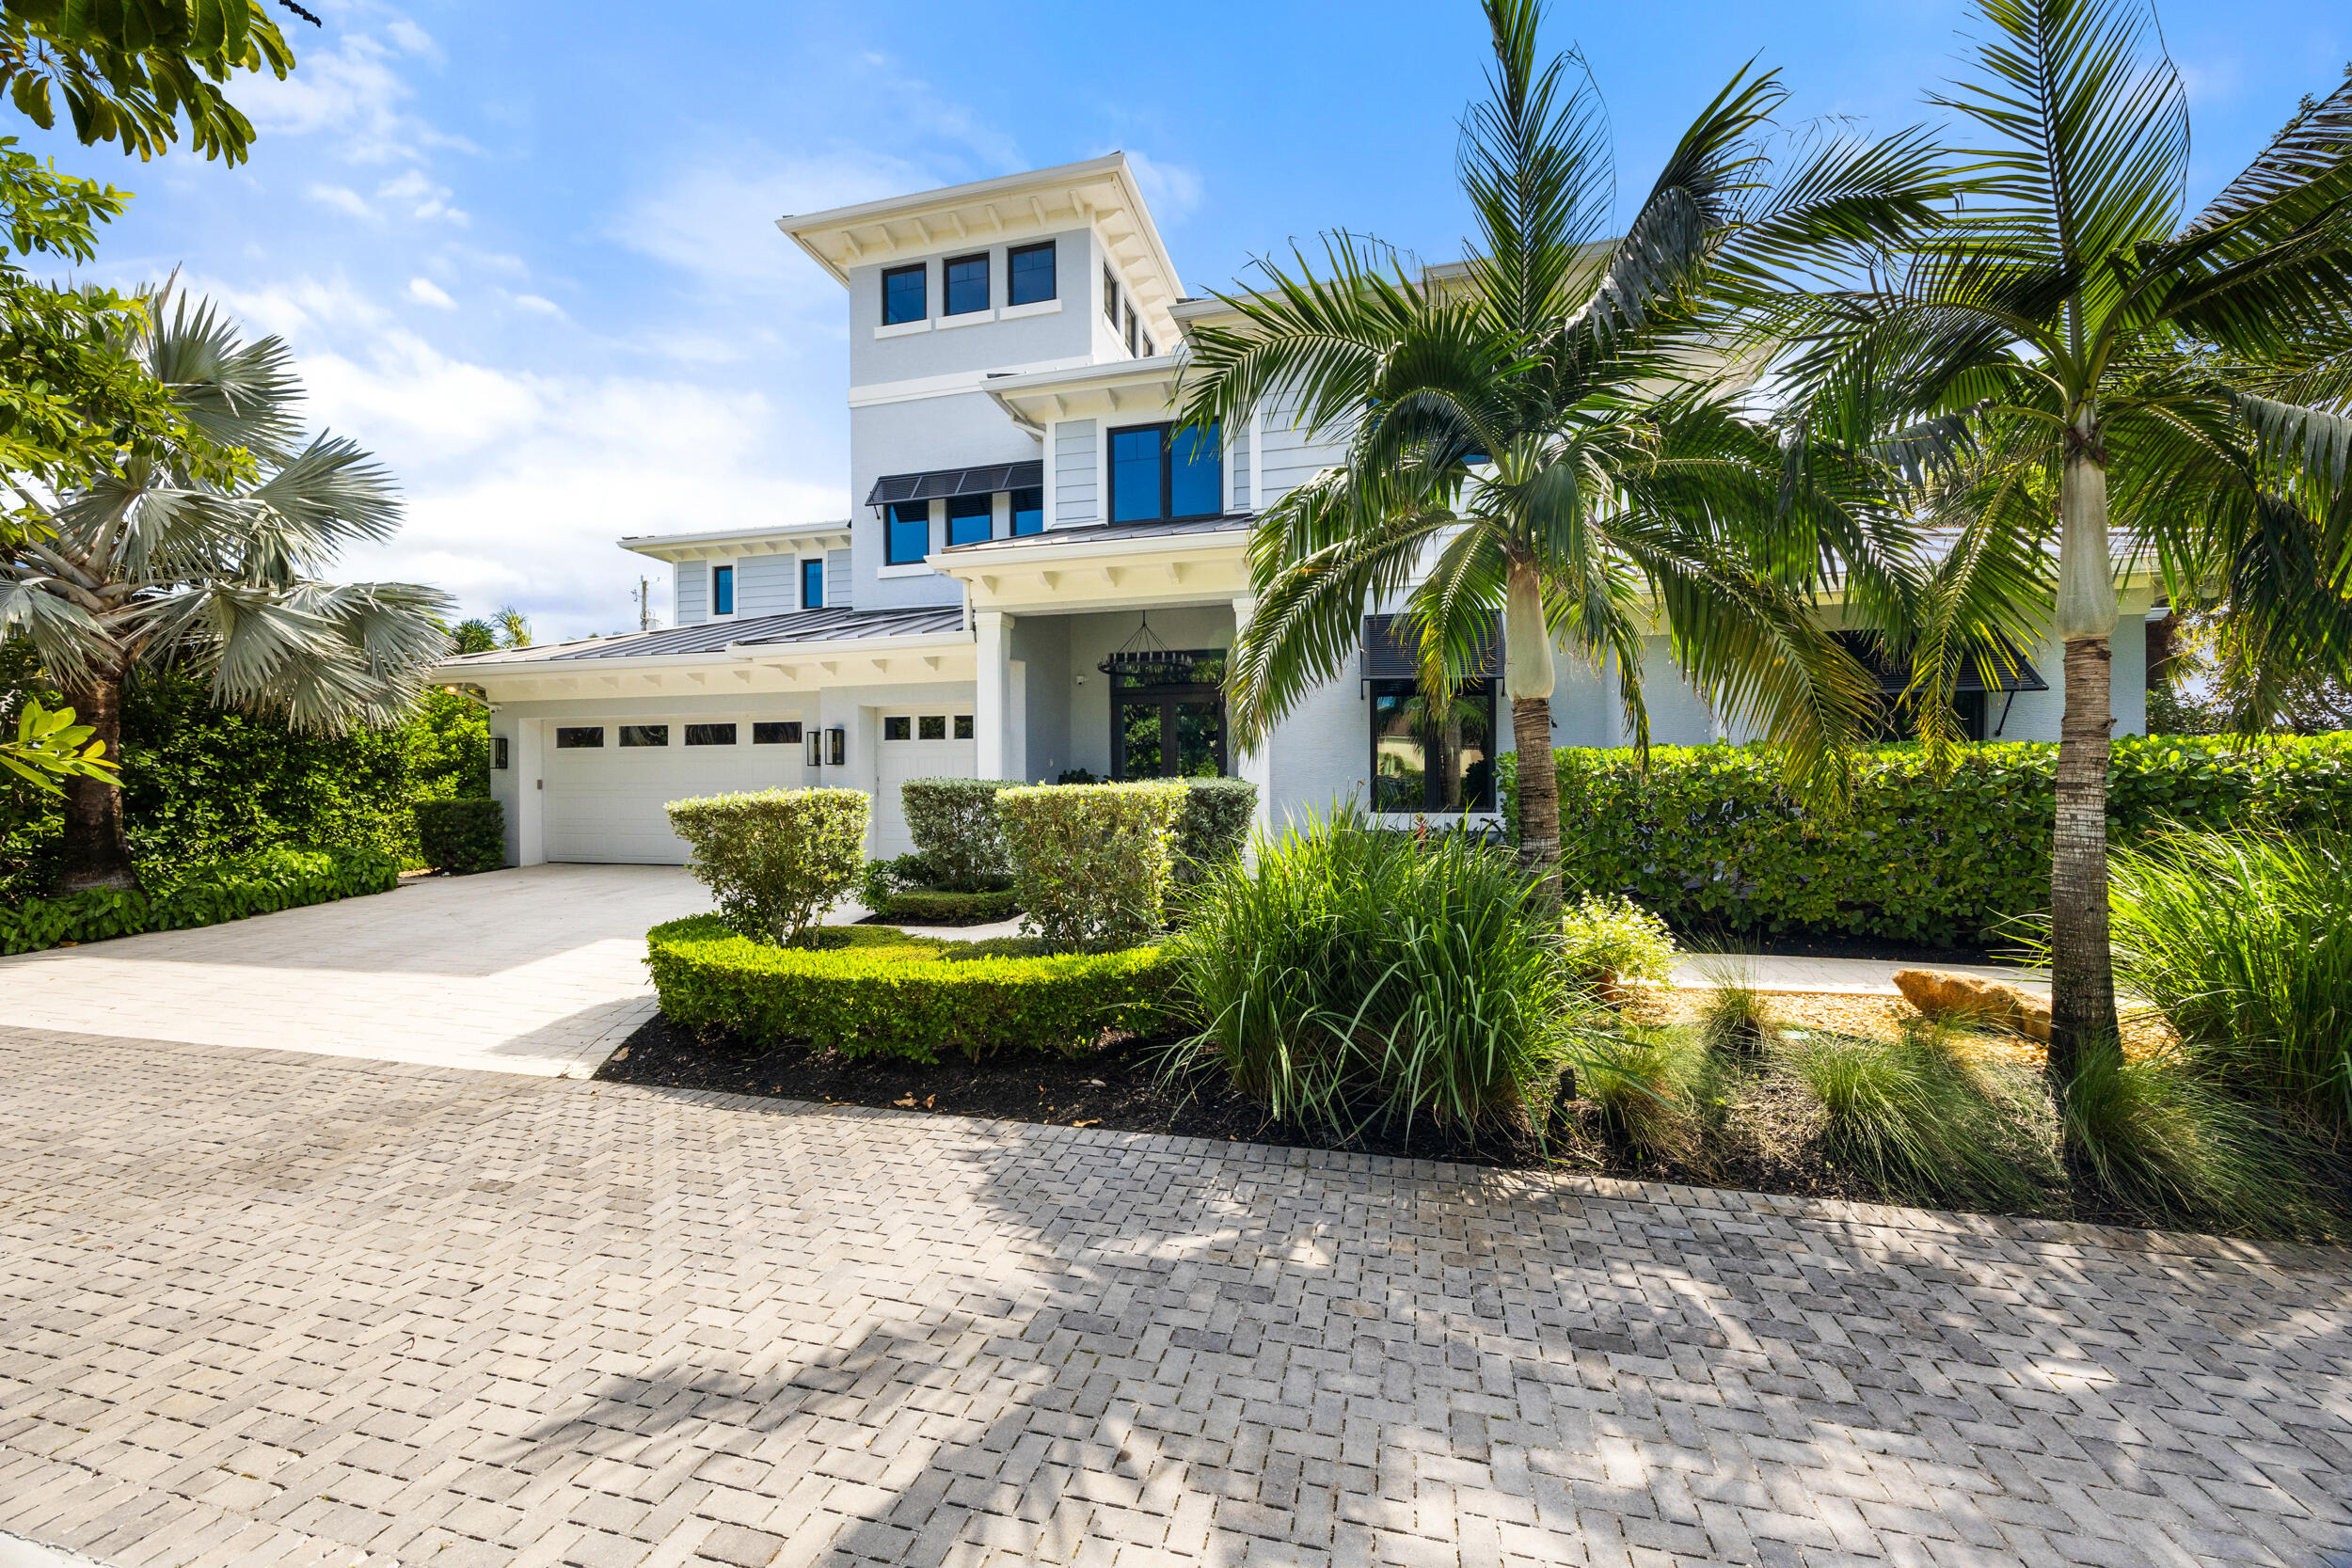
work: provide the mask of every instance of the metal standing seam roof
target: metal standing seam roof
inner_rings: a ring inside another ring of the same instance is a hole
[[[509,667],[523,663],[546,663],[718,653],[731,644],[761,646],[963,632],[962,610],[959,605],[865,611],[849,608],[802,610],[762,617],[720,619],[680,627],[536,649],[506,650],[444,660],[445,666]]]
[[[1042,487],[1043,481],[1042,459],[885,476],[878,479],[865,504],[876,507],[890,503],[996,493],[1002,491]]]

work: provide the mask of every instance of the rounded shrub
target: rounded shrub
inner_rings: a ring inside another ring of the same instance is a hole
[[[860,790],[820,788],[739,793],[669,802],[666,810],[673,827],[693,850],[692,871],[712,892],[721,918],[736,932],[773,943],[796,942],[860,879],[870,801]]]
[[[1145,947],[1112,953],[1054,955],[915,937],[887,927],[855,927],[823,933],[834,945],[781,948],[748,940],[707,914],[657,927],[649,934],[648,962],[662,1012],[679,1025],[699,1031],[725,1030],[756,1046],[797,1040],[856,1056],[894,1056],[930,1064],[949,1051],[976,1059],[1008,1052],[1084,1050],[1108,1030],[1148,1031],[1161,1020],[1169,970],[1160,949]]]
[[[1174,876],[1182,883],[1197,882],[1212,864],[1239,856],[1247,841],[1257,803],[1257,786],[1248,780],[1227,777],[1184,779],[1185,800],[1176,830]]]
[[[971,778],[925,778],[906,781],[901,786],[901,802],[908,832],[942,890],[969,893],[1001,889],[1011,876],[994,806],[997,794],[1013,785],[1006,781]]]
[[[1183,784],[1174,782],[1013,787],[995,796],[1001,829],[1013,871],[1015,898],[1041,937],[1055,950],[1109,952],[1155,941],[1166,924],[1166,900],[1172,879],[1172,839],[1187,796]]]
[[[419,800],[413,807],[421,856],[433,867],[454,874],[471,874],[499,869],[504,865],[503,812],[500,801],[485,798],[456,798]]]

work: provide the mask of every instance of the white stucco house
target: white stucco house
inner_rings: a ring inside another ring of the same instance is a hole
[[[621,539],[620,546],[670,567],[676,625],[672,629],[452,658],[436,679],[474,687],[491,706],[494,794],[505,804],[510,861],[680,862],[687,849],[666,826],[665,801],[722,790],[824,784],[873,794],[872,853],[910,848],[896,786],[910,776],[961,775],[1052,782],[1075,771],[1104,778],[1224,771],[1254,779],[1270,820],[1354,795],[1380,811],[1492,810],[1491,755],[1511,743],[1502,691],[1472,688],[1458,751],[1437,746],[1412,704],[1409,662],[1373,617],[1359,667],[1315,693],[1253,754],[1228,746],[1217,688],[1221,657],[1251,612],[1244,546],[1253,515],[1336,458],[1273,412],[1204,443],[1168,438],[1186,330],[1223,308],[1187,296],[1123,154],[782,220],[778,228],[841,284],[849,318],[851,517]],[[2058,738],[2057,650],[2031,648],[2016,689],[1963,695],[1963,717],[1980,736]],[[1650,640],[1645,676],[1658,743],[1737,740],[1673,670],[1662,635]],[[1558,744],[1621,744],[1613,676],[1568,661],[1552,705]],[[2116,639],[2114,705],[2120,733],[2143,727],[2146,581],[2132,580]]]

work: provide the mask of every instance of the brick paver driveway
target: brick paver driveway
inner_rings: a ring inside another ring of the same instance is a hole
[[[643,960],[648,927],[709,908],[707,895],[683,868],[644,866],[546,865],[464,878],[414,880],[388,893],[192,930],[148,935],[0,959],[0,1023],[195,1043],[262,1046],[399,1061],[584,1077],[654,1009]]]
[[[124,1564],[981,1563],[2343,1563],[2352,1549],[2352,1258],[1655,1188],[1584,1185],[1368,1159],[267,1053],[0,1031],[0,1528]]]

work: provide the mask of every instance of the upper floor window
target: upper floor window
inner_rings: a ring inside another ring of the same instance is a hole
[[[719,564],[710,568],[710,613],[715,616],[732,615],[735,611],[735,568],[730,564]]]
[[[1010,534],[1015,537],[1041,533],[1044,527],[1042,489],[1039,487],[1013,490],[1010,494]]]
[[[1139,338],[1139,322],[1131,301],[1125,310],[1125,341],[1128,350],[1132,356],[1137,353]]]
[[[886,564],[903,564],[920,562],[929,554],[930,539],[929,501],[915,500],[890,503],[886,523]]]
[[[1010,248],[1007,253],[1009,279],[1008,305],[1018,306],[1051,300],[1057,297],[1055,242],[1046,242]]]
[[[1179,431],[1168,422],[1111,431],[1109,440],[1110,516],[1113,523],[1215,515],[1220,511],[1222,491],[1220,437],[1216,425]]]
[[[945,315],[958,315],[986,310],[990,305],[989,257],[983,254],[951,259],[945,263]]]
[[[803,609],[816,609],[824,607],[826,564],[823,559],[811,558],[801,562],[801,600]]]
[[[1115,274],[1109,265],[1105,263],[1103,274],[1103,308],[1106,318],[1116,332],[1120,320],[1120,294]]]
[[[919,264],[885,270],[882,275],[882,324],[886,325],[920,321],[927,317],[927,266]]]
[[[1153,343],[1147,333],[1141,339],[1141,354],[1143,357],[1151,357],[1154,356],[1155,350]]]
[[[946,504],[946,544],[951,546],[987,541],[992,533],[992,496],[983,494],[952,498]]]

